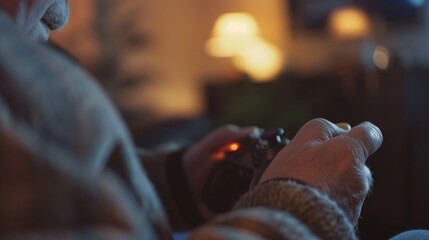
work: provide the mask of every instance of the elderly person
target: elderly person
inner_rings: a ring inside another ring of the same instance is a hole
[[[214,165],[210,155],[225,144],[254,132],[256,128],[244,128],[228,125],[215,131],[182,154],[177,168],[171,168],[172,156],[164,152],[140,152],[140,159],[123,122],[101,89],[85,72],[43,42],[47,40],[50,32],[65,25],[68,18],[67,0],[0,0],[0,239],[38,238],[47,239],[171,239],[171,229],[188,229],[192,226],[201,225],[191,233],[191,239],[351,239],[356,238],[354,229],[359,217],[362,205],[371,185],[371,174],[364,162],[382,144],[382,134],[376,126],[367,122],[351,128],[347,124],[341,127],[323,119],[315,119],[304,125],[288,145],[281,150],[264,173],[258,185],[242,197],[230,212],[217,216],[207,208],[201,198],[202,186]],[[185,189],[192,204],[178,200],[184,197],[173,194],[178,187]],[[178,181],[172,180],[171,174],[183,177]]]

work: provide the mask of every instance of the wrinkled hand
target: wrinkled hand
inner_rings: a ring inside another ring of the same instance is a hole
[[[209,210],[202,201],[202,192],[205,182],[212,171],[216,163],[212,156],[222,147],[228,143],[232,142],[249,135],[253,132],[258,132],[258,128],[254,127],[241,128],[234,125],[226,125],[217,129],[187,151],[183,157],[185,173],[188,179],[197,201],[199,211],[204,217],[209,218],[215,215]]]
[[[350,129],[349,125],[342,128],[324,119],[316,119],[309,122],[303,126],[289,144],[281,150],[264,173],[261,179],[261,183],[272,179],[281,178],[289,178],[298,180],[311,185],[328,194],[344,211],[349,217],[353,224],[357,223],[363,203],[372,185],[372,179],[371,172],[365,164],[367,158],[379,148],[383,140],[381,131],[374,125],[368,122],[363,123]]]

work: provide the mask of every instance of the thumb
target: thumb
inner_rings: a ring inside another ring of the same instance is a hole
[[[369,122],[364,122],[352,128],[352,129],[343,135],[349,137],[354,141],[355,147],[359,148],[364,154],[363,163],[365,163],[366,159],[376,151],[378,150],[381,145],[383,141],[383,136],[379,128],[373,124]]]

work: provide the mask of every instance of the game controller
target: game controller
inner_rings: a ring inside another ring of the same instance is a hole
[[[288,144],[289,140],[284,137],[284,130],[280,128],[272,131],[261,131],[260,135],[252,134],[238,141],[227,144],[214,154],[213,158],[217,163],[204,186],[202,194],[203,200],[209,209],[217,213],[221,213],[230,210],[235,202],[243,195],[257,184],[271,161],[280,150]]]

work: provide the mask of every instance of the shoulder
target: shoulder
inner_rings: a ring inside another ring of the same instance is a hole
[[[97,149],[110,142],[121,140],[130,141],[125,125],[119,116],[113,105],[97,82],[79,66],[75,62],[68,59],[61,53],[46,44],[31,41],[18,32],[5,14],[0,12],[0,93],[1,110],[0,124],[4,125],[7,117],[14,125],[19,124],[24,125],[35,134],[43,138],[56,143],[68,150],[81,153],[83,157],[88,156]]]

